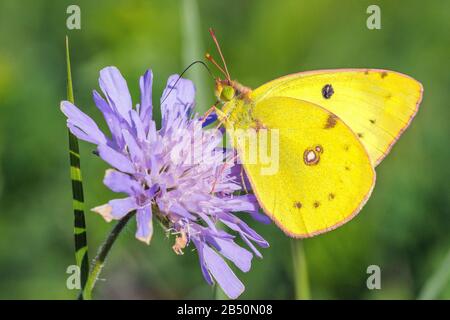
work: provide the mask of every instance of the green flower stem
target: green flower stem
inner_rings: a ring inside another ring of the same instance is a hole
[[[82,178],[80,164],[80,158],[78,140],[70,131],[68,131],[69,139],[70,175],[72,183],[73,210],[74,214],[74,233],[75,253],[76,263],[80,271],[80,293],[79,298],[83,300],[83,290],[84,290],[89,272],[89,265],[87,239],[86,226],[84,210],[84,199]],[[67,75],[67,100],[74,104],[74,99],[72,81],[68,38],[66,35],[66,53]]]
[[[432,275],[429,280],[425,283],[424,287],[420,293],[417,299],[424,300],[428,300],[437,299],[442,291],[450,281],[450,249],[446,255],[442,263],[438,269]]]
[[[308,273],[307,264],[306,258],[304,250],[304,244],[302,240],[294,239],[291,240],[292,246],[293,270],[295,285],[295,298],[298,300],[310,300],[310,293]]]
[[[121,232],[130,219],[134,216],[136,212],[134,211],[128,214],[120,220],[119,220],[111,231],[106,239],[99,249],[94,261],[91,273],[89,275],[84,292],[83,291],[84,298],[88,300],[92,299],[92,292],[105,263],[107,257],[113,245]]]

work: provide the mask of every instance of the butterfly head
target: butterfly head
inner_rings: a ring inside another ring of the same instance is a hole
[[[236,91],[233,87],[227,80],[223,81],[224,80],[217,79],[216,81],[215,90],[215,94],[218,100],[222,102],[227,102],[231,100],[235,97],[236,93]]]
[[[215,88],[215,94],[218,100],[219,101],[225,103],[230,101],[236,98],[239,99],[249,100],[249,94],[251,93],[251,89],[237,82],[238,81],[216,79]]]

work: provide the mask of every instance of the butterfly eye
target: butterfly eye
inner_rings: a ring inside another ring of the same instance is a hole
[[[221,92],[220,98],[224,101],[229,101],[233,99],[235,94],[235,91],[233,87],[229,86],[224,86]]]

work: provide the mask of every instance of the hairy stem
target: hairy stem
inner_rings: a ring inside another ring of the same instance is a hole
[[[136,212],[132,211],[116,223],[104,242],[100,247],[98,251],[97,255],[94,260],[93,266],[88,278],[85,289],[83,293],[85,299],[92,299],[92,292],[99,276],[105,263],[107,257],[113,245],[121,232],[130,219],[134,216]]]

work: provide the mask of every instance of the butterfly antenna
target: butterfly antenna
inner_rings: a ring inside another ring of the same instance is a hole
[[[193,62],[185,68],[171,87],[169,91],[162,101],[161,100],[161,104],[166,100],[172,91],[172,90],[176,88],[176,86],[184,74],[193,66],[199,63],[205,67],[211,77],[215,80],[215,78],[212,73],[208,66],[202,61],[200,60],[198,60]]]
[[[227,74],[223,68],[215,61],[209,53],[206,53],[205,56],[205,58],[211,62],[215,67],[217,67],[220,72],[222,72],[222,73],[227,79]]]
[[[225,71],[224,73],[226,74],[227,80],[231,81],[231,78],[223,55],[219,44],[214,32],[215,31],[211,28],[210,27],[209,31],[212,38],[215,44],[221,58],[225,69]]]

